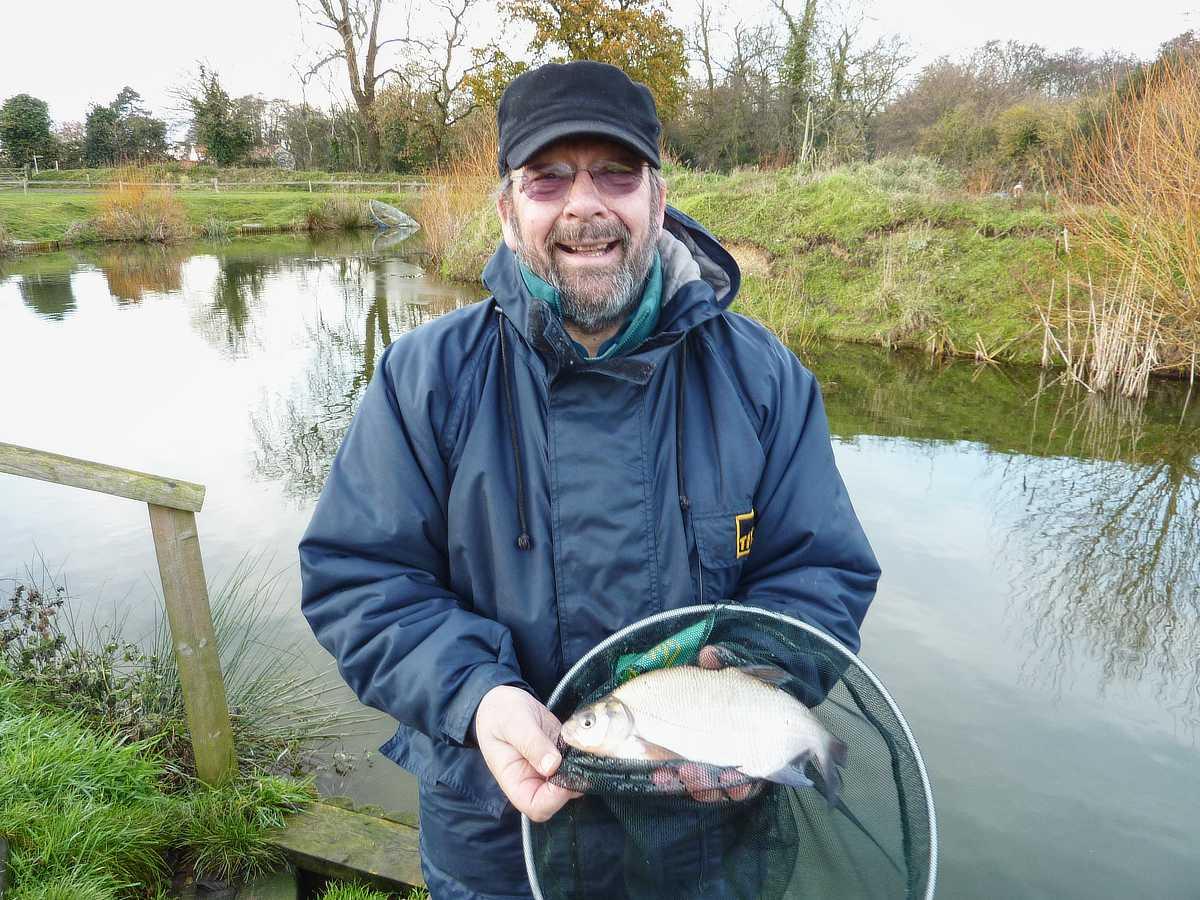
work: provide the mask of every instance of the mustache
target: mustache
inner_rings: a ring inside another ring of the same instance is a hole
[[[620,241],[623,248],[628,249],[632,237],[626,226],[618,221],[604,223],[582,224],[573,227],[557,223],[546,238],[546,250],[552,249],[555,244],[575,244]]]

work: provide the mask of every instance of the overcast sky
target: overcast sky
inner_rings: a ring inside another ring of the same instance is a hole
[[[170,94],[202,60],[218,71],[226,89],[234,96],[253,93],[299,101],[302,92],[297,74],[316,58],[326,31],[301,27],[294,0],[209,0],[188,4],[155,0],[114,0],[104,3],[64,0],[51,4],[0,0],[0,99],[26,92],[47,101],[54,121],[82,120],[91,103],[109,103],[126,83],[140,92],[154,113],[170,118],[177,103]],[[967,0],[873,0],[864,33],[904,35],[917,57],[913,69],[944,54],[954,55],[992,39],[1036,42],[1056,51],[1076,46],[1096,52],[1114,48],[1144,58],[1152,56],[1160,43],[1190,28],[1200,28],[1200,0],[1146,0],[1129,6],[1086,0],[1006,0],[1002,3],[978,3]],[[740,18],[766,17],[767,0],[727,4],[719,14],[728,26]],[[498,28],[492,3],[482,0],[471,33],[479,44]],[[384,30],[389,37],[405,32],[405,0],[389,0]],[[411,0],[418,13],[410,21],[428,29],[437,19],[434,5]],[[695,0],[674,0],[672,7],[677,24],[687,25]],[[306,88],[310,101],[327,102],[329,94],[317,79]],[[506,41],[517,56],[527,40],[520,32],[510,33]],[[798,12],[803,0],[791,0],[791,6]]]

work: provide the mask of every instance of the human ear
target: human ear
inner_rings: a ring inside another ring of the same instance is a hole
[[[501,194],[496,201],[496,209],[501,223],[503,239],[510,250],[516,251],[515,223],[511,203],[511,198]]]

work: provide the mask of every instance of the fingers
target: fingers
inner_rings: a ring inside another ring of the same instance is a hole
[[[740,802],[758,795],[763,787],[763,781],[747,780],[747,776],[735,768],[721,769],[715,778],[713,767],[692,763],[685,763],[676,768],[664,767],[652,773],[652,781],[659,787],[669,792],[676,792],[681,789],[698,802],[711,803],[726,800]]]
[[[725,799],[725,793],[713,779],[708,768],[692,763],[685,763],[679,767],[679,778],[692,798],[700,802],[710,803]]]
[[[713,645],[706,645],[699,650],[697,657],[697,664],[700,668],[713,670],[722,668],[726,665],[721,658],[720,651]]]
[[[548,820],[568,802],[583,795],[578,793],[564,789],[548,782],[543,782],[534,792],[530,798],[526,808],[519,810],[536,822],[543,822]]]
[[[480,750],[498,785],[515,808],[536,822],[546,821],[567,802],[582,795],[546,781],[559,769],[562,758],[553,740],[561,726],[557,719],[527,692],[515,688],[499,687],[486,695],[476,715],[476,731]]]
[[[757,795],[762,789],[763,785],[762,781],[746,781],[743,774],[734,769],[723,769],[718,780],[729,799],[738,802],[743,801]]]

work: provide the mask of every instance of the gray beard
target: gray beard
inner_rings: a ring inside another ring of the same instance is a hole
[[[556,226],[547,237],[545,243],[534,253],[524,240],[519,225],[514,229],[517,245],[515,252],[521,263],[553,287],[559,294],[563,319],[585,334],[599,333],[624,320],[641,301],[641,289],[653,260],[659,229],[657,218],[652,211],[646,237],[640,245],[632,246],[629,230],[620,222],[571,228]],[[556,244],[589,243],[620,240],[620,260],[613,266],[593,272],[579,272],[558,266]]]

